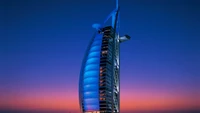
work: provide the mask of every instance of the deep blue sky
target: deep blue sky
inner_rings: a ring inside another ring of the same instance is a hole
[[[13,94],[28,95],[32,92],[39,92],[40,89],[50,89],[47,91],[60,91],[69,93],[72,88],[76,96],[76,91],[78,84],[79,73],[82,59],[87,46],[94,32],[92,25],[94,23],[102,23],[108,14],[114,9],[115,5],[114,0],[2,0],[0,3],[0,74],[0,89],[2,97],[9,94],[11,97]],[[122,91],[127,91],[139,93],[145,91],[156,92],[157,95],[159,91],[166,93],[173,92],[183,94],[190,100],[198,93],[197,89],[200,88],[200,9],[200,1],[196,0],[119,0],[121,8],[121,26],[120,31],[121,35],[127,34],[131,36],[131,40],[121,44],[121,79]]]

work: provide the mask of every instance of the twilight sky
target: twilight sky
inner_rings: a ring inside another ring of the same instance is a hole
[[[102,23],[108,14],[114,9],[115,5],[114,0],[2,0],[0,3],[0,36],[0,109],[13,109],[24,110],[28,109],[39,110],[62,110],[79,111],[78,96],[78,83],[81,64],[86,48],[95,30],[91,27],[93,23]],[[148,110],[183,110],[200,109],[200,28],[200,1],[196,0],[118,0],[121,7],[121,26],[120,31],[121,35],[127,34],[131,36],[131,40],[121,44],[121,111]]]

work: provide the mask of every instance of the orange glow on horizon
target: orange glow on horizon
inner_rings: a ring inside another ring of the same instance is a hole
[[[9,95],[5,98],[0,99],[0,108],[18,109],[25,110],[68,110],[79,111],[79,106],[78,93],[74,91],[73,92],[63,93],[46,93],[40,94],[40,92],[39,92],[34,95],[9,96]],[[158,94],[156,95],[152,95],[148,93],[144,94],[139,94],[128,92],[130,93],[125,92],[127,93],[122,93],[121,98],[121,109],[122,111],[141,110],[173,110],[186,109],[184,110],[191,109],[196,109],[200,107],[200,101],[195,101],[190,98],[184,96],[170,95],[162,95]]]

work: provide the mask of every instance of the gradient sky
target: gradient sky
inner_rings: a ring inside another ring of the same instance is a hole
[[[28,109],[41,110],[63,110],[78,111],[79,107],[78,100],[78,83],[81,64],[86,48],[95,30],[91,27],[93,23],[102,23],[108,14],[114,9],[115,5],[114,0],[2,0],[0,3],[0,20],[0,37],[0,109],[15,109],[24,110]],[[120,31],[121,35],[127,34],[131,36],[131,40],[121,44],[121,111],[146,110],[187,110],[200,108],[200,12],[200,1],[196,0],[118,0],[121,7],[121,26]]]

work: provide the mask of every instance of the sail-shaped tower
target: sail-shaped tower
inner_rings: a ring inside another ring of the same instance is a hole
[[[119,56],[120,48],[120,43],[121,43],[130,39],[130,36],[126,35],[125,35],[121,37],[119,35],[119,20],[120,22],[119,13],[118,0],[116,0],[116,7],[108,16],[103,23],[104,24],[93,24],[93,26],[96,30],[96,31],[89,44],[87,49],[83,60],[80,74],[79,87],[79,100],[81,111],[83,113],[119,113],[120,111],[120,60]],[[105,26],[105,23],[110,19],[113,21],[107,26]]]

